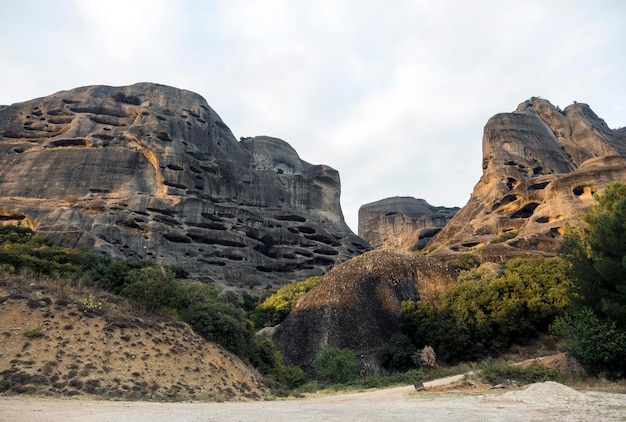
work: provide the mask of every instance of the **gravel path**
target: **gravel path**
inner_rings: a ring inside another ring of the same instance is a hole
[[[174,403],[130,402],[35,398],[22,396],[0,397],[0,421],[88,421],[93,422],[122,420],[127,421],[266,421],[270,422],[315,421],[413,421],[418,420],[441,421],[533,421],[540,420],[563,421],[617,421],[626,419],[626,395],[593,392],[581,393],[558,383],[547,382],[532,385],[525,389],[500,393],[475,395],[447,393],[416,392],[412,386],[380,390],[372,392],[315,397],[299,400],[286,400],[255,402],[202,403]]]

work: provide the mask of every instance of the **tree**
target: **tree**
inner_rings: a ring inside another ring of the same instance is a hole
[[[589,374],[600,375],[610,378],[621,378],[626,376],[626,330],[617,328],[615,322],[608,320],[602,320],[596,316],[590,308],[585,308],[580,311],[557,319],[551,327],[552,334],[561,337],[565,340],[565,350],[577,360]]]
[[[555,321],[551,328],[553,333],[563,338],[566,350],[581,363],[588,372],[595,375],[601,374],[611,377],[626,377],[626,185],[616,182],[608,184],[603,195],[596,196],[596,205],[582,217],[583,224],[577,227],[569,227],[564,239],[562,254],[570,264],[570,276],[572,283],[569,293],[573,308],[572,313]]]
[[[590,307],[597,316],[614,321],[619,328],[626,328],[626,184],[614,182],[606,186],[604,195],[596,196],[597,203],[591,211],[583,216],[583,221],[587,224],[574,228],[569,228],[564,240],[563,255],[571,264],[571,277],[573,284],[571,292],[571,298],[576,310],[580,310],[586,307]]]
[[[125,285],[121,291],[122,295],[142,305],[147,311],[152,312],[160,310],[161,308],[174,306],[179,293],[180,282],[175,279],[173,272],[161,267],[146,267],[141,269],[131,271],[127,276],[128,284]]]
[[[393,335],[389,342],[383,347],[381,359],[382,366],[388,370],[394,372],[404,372],[415,367],[416,365],[412,358],[416,354],[416,349],[407,335],[400,332]]]
[[[358,364],[355,356],[352,350],[339,348],[331,346],[326,346],[321,353],[313,363],[312,366],[317,376],[321,381],[331,383],[344,383],[357,378],[357,368]]]

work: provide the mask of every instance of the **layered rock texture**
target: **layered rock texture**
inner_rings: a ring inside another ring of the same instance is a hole
[[[195,277],[229,286],[253,286],[280,285],[292,280],[323,273],[331,267],[368,249],[368,245],[350,231],[343,218],[339,203],[340,185],[338,172],[328,166],[308,164],[284,141],[266,136],[236,140],[227,126],[199,94],[161,85],[141,83],[126,87],[90,86],[56,93],[50,96],[0,108],[0,219],[5,223],[26,225],[67,245],[92,248],[110,257],[147,258],[163,264],[181,265]]]
[[[457,212],[460,208],[434,207],[424,200],[410,197],[392,197],[361,206],[359,210],[358,231],[359,236],[365,240],[374,248],[390,248],[410,251],[421,249],[427,244],[434,235],[438,233]]]
[[[483,175],[475,187],[469,201],[435,237],[429,247],[438,247],[432,255],[446,257],[465,252],[479,253],[489,260],[532,254],[552,254],[558,251],[566,224],[572,223],[594,203],[593,194],[602,192],[605,185],[613,181],[626,182],[626,129],[613,130],[585,104],[576,103],[561,111],[544,99],[533,98],[520,104],[515,112],[494,115],[485,126],[483,140]]]
[[[438,303],[443,292],[456,283],[456,273],[454,269],[439,260],[406,252],[381,249],[365,253],[339,265],[328,272],[311,291],[301,298],[287,318],[277,327],[273,337],[283,354],[286,362],[308,368],[324,347],[329,346],[352,349],[358,358],[362,375],[380,371],[380,353],[383,346],[399,328],[400,309],[402,300],[422,300],[434,304]]]

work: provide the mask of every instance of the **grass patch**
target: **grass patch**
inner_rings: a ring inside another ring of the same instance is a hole
[[[44,335],[43,328],[43,324],[41,323],[34,327],[31,327],[23,333],[24,337],[29,338],[34,338],[43,337]]]
[[[498,237],[490,241],[492,242],[489,243],[494,244],[501,243],[514,238],[518,235],[518,232],[514,231],[510,231],[504,233]]]
[[[488,360],[482,365],[477,377],[483,382],[494,385],[500,384],[505,385],[514,384],[523,385],[540,382],[550,381],[563,382],[564,378],[557,370],[537,363],[532,363],[528,366],[514,365],[499,361]]]

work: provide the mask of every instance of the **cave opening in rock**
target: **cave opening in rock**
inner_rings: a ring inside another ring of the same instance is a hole
[[[511,218],[515,219],[519,218],[523,218],[525,219],[531,217],[538,206],[540,204],[533,202],[527,204],[512,215],[511,214]]]

